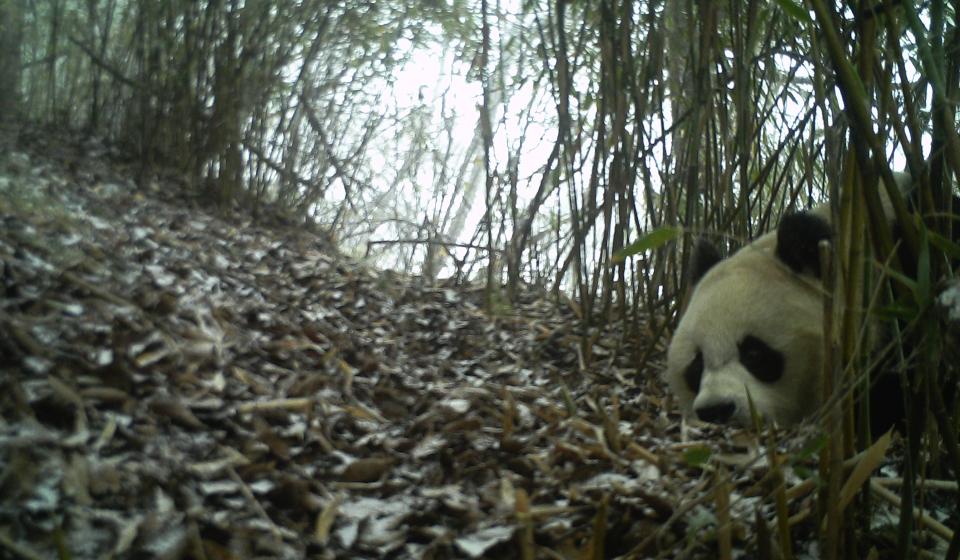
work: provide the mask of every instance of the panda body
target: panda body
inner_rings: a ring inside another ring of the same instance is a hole
[[[686,415],[711,423],[751,425],[751,402],[758,415],[782,425],[794,424],[815,409],[821,401],[823,357],[823,289],[819,277],[818,242],[831,236],[829,223],[821,211],[787,216],[775,231],[760,237],[725,259],[720,259],[717,251],[701,240],[696,247],[693,268],[693,292],[668,348],[667,367],[664,376]]]

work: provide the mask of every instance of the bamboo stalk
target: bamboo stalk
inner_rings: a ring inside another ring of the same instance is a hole
[[[730,503],[730,490],[729,479],[725,468],[721,465],[719,465],[714,478],[714,490],[717,509],[718,543],[718,552],[720,560],[730,560],[732,557],[732,541],[731,526]]]

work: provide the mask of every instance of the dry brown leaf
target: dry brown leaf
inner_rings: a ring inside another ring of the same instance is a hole
[[[156,397],[149,402],[149,406],[151,410],[180,424],[187,427],[197,429],[204,427],[204,424],[195,416],[191,410],[180,401],[170,397]]]
[[[47,376],[47,381],[55,396],[62,402],[71,404],[79,407],[83,407],[83,400],[80,394],[68,384],[54,376]]]
[[[85,398],[106,403],[124,403],[132,398],[126,391],[110,387],[100,386],[98,387],[91,387],[85,388],[80,391],[80,395]]]
[[[312,407],[314,400],[310,398],[283,398],[272,400],[251,402],[243,403],[237,406],[237,411],[241,413],[265,412],[278,411],[294,411],[305,412]]]
[[[892,441],[892,432],[887,432],[869,447],[864,453],[861,459],[855,466],[840,491],[839,500],[839,510],[842,511],[846,508],[863,485],[869,478],[871,473],[881,464]]]
[[[342,409],[356,419],[380,422],[381,423],[387,423],[387,420],[374,409],[363,405],[359,403],[351,405],[344,405]]]
[[[286,443],[282,437],[277,434],[271,425],[260,417],[254,417],[254,425],[257,436],[259,440],[268,446],[273,454],[282,459],[289,460],[290,456],[290,446]]]
[[[374,482],[379,480],[394,465],[395,459],[388,457],[370,457],[355,460],[347,466],[341,475],[340,479],[345,482]]]
[[[328,541],[331,527],[336,519],[339,507],[343,500],[344,495],[341,493],[336,495],[330,500],[326,504],[321,512],[318,516],[315,524],[314,537],[320,544],[326,545]]]
[[[536,546],[534,538],[534,530],[533,521],[530,514],[531,506],[529,497],[526,491],[522,488],[517,488],[515,494],[515,514],[520,527],[520,541],[521,557],[525,560],[533,560],[536,556]]]

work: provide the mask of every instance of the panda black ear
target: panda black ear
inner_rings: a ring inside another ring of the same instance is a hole
[[[819,278],[821,274],[819,250],[819,241],[824,240],[830,240],[832,236],[832,231],[828,221],[810,212],[785,215],[781,220],[777,232],[776,256],[793,270],[798,273],[811,272]]]
[[[712,267],[722,260],[719,250],[712,244],[704,238],[698,238],[695,243],[693,250],[690,266],[690,274],[691,286],[695,285]]]

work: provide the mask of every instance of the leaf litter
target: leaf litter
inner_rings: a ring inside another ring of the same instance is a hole
[[[716,516],[711,494],[713,472],[687,456],[700,449],[738,465],[729,513],[738,552],[746,553],[755,515],[772,520],[772,501],[761,499],[765,452],[718,431],[693,427],[683,431],[658,380],[663,347],[638,372],[635,360],[657,330],[643,318],[639,337],[621,323],[583,334],[575,306],[528,288],[514,307],[494,317],[484,313],[480,288],[429,284],[339,255],[320,233],[279,219],[222,218],[198,206],[176,174],[160,174],[138,187],[130,178],[136,173],[109,145],[33,130],[0,175],[0,487],[0,549],[13,557],[300,558],[564,558],[716,556]],[[790,503],[794,514],[810,505],[802,495]]]

